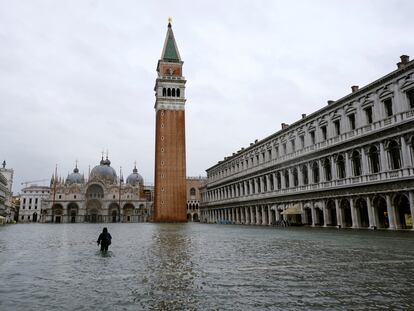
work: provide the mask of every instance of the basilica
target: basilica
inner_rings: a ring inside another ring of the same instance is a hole
[[[144,186],[144,181],[142,177],[135,166],[125,183],[121,172],[119,178],[109,159],[102,157],[101,162],[90,171],[88,178],[79,172],[77,164],[72,173],[68,175],[66,179],[58,178],[56,173],[51,179],[50,194],[49,198],[42,201],[40,221],[48,223],[119,222],[145,222],[151,220],[152,214],[153,187],[149,186]]]

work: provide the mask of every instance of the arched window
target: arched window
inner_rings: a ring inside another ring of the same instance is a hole
[[[180,90],[178,87],[176,91],[176,96],[179,97],[180,97]]]
[[[388,146],[389,157],[391,166],[391,169],[398,169],[401,167],[400,148],[397,142],[393,140],[393,141],[390,142]]]
[[[175,97],[175,89],[173,87],[172,92],[172,97]]]
[[[313,181],[313,183],[318,183],[319,181],[319,166],[317,162],[314,162],[312,165]]]
[[[369,150],[368,155],[369,161],[370,163],[371,173],[376,173],[380,171],[379,153],[378,150],[376,146],[372,146]]]
[[[277,189],[281,189],[281,176],[280,172],[278,172],[276,173]]]
[[[307,165],[303,165],[301,169],[302,172],[303,184],[306,185],[309,183],[308,176],[308,170]]]
[[[292,173],[293,175],[293,180],[295,188],[297,185],[298,187],[298,173],[296,168],[295,168]]]
[[[171,90],[169,87],[167,90],[167,96],[171,96]]]
[[[289,171],[287,170],[284,171],[285,187],[288,188],[290,187],[289,180]]]
[[[331,163],[329,159],[327,158],[325,158],[323,162],[324,171],[325,175],[325,180],[327,181],[331,181],[332,177],[331,168]]]
[[[343,156],[341,155],[340,154],[337,158],[337,162],[338,178],[341,179],[345,178],[346,177],[345,168],[345,161]]]
[[[166,88],[163,88],[162,95],[162,96],[166,96]]]
[[[195,188],[191,188],[190,190],[190,194],[191,196],[195,196],[196,194],[196,189]]]
[[[353,151],[351,160],[352,158],[353,175],[356,176],[360,176],[361,174],[361,157],[359,152],[357,151]]]

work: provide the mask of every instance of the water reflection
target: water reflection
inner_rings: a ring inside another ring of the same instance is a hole
[[[164,310],[370,310],[387,309],[414,310],[414,284],[411,279],[414,274],[414,232],[361,231],[349,230],[294,228],[281,229],[246,226],[186,224],[112,224],[107,227],[113,238],[108,253],[101,253],[95,241],[104,226],[100,224],[31,224],[0,227],[0,310]]]
[[[143,288],[137,292],[136,301],[139,301],[142,307],[148,308],[154,310],[197,310],[197,298],[194,294],[196,287],[194,283],[194,279],[195,273],[193,269],[192,253],[196,251],[193,244],[191,233],[185,224],[159,224],[155,225],[151,239],[151,244],[147,251],[147,259],[145,269],[148,273],[145,276]],[[141,293],[144,289],[144,295]]]

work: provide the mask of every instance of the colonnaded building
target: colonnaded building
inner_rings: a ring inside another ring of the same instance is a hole
[[[98,222],[145,222],[150,220],[152,216],[153,186],[144,186],[144,181],[142,177],[135,166],[132,172],[124,182],[122,175],[118,177],[115,169],[110,166],[111,160],[102,158],[100,164],[94,167],[91,171],[87,180],[84,175],[79,173],[77,166],[74,168],[73,173],[69,174],[66,179],[52,177],[49,198],[42,201],[42,205],[41,216],[38,221],[45,222],[59,223]]]
[[[203,191],[201,218],[203,222],[213,223],[222,221],[240,224],[271,225],[284,220],[291,223],[318,226],[340,226],[344,228],[370,228],[413,229],[414,203],[414,63],[404,54],[396,70],[362,88],[353,85],[351,93],[336,101],[328,101],[328,105],[290,125],[282,124],[281,130],[234,153],[207,170],[207,183]]]

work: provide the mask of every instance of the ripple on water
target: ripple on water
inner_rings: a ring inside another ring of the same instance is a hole
[[[0,227],[0,310],[88,310],[92,309],[111,310],[283,310],[344,310],[413,309],[414,241],[413,233],[383,232],[297,228],[280,229],[242,226],[189,224],[116,224],[107,225],[114,239],[108,253],[102,254],[96,244],[96,239],[104,225],[71,224],[53,225],[30,224]]]

